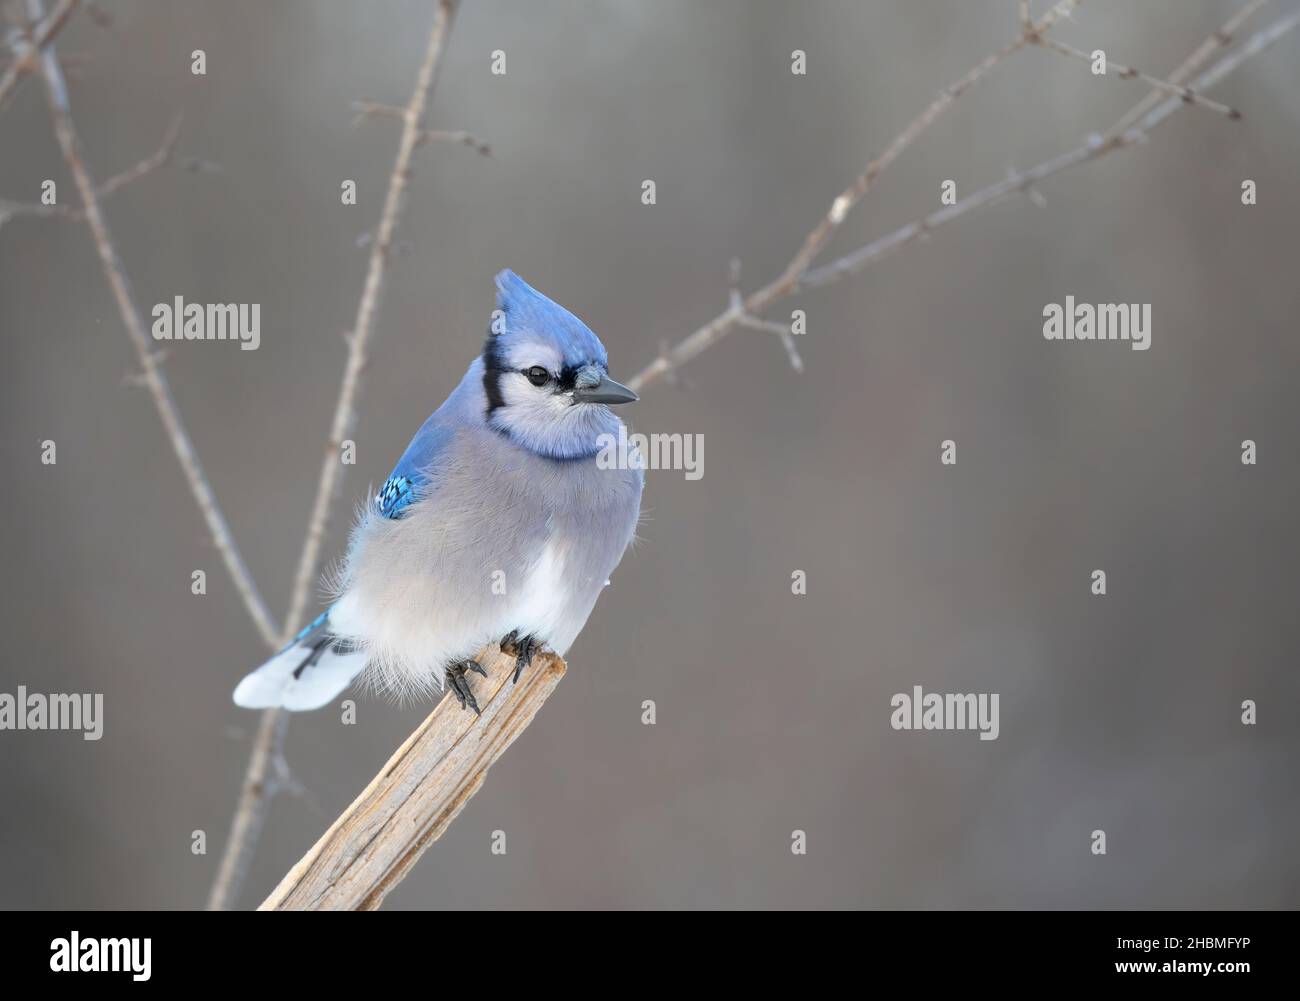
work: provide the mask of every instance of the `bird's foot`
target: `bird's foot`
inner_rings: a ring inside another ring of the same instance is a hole
[[[530,665],[534,654],[540,650],[543,644],[532,636],[518,637],[518,630],[512,630],[507,636],[503,637],[499,645],[503,653],[515,655],[515,669],[512,683],[517,683],[523,670]]]
[[[479,663],[471,660],[449,664],[445,670],[446,681],[457,698],[462,709],[471,708],[477,715],[481,715],[481,711],[473,694],[466,674],[467,670],[475,671],[486,678],[487,673]]]

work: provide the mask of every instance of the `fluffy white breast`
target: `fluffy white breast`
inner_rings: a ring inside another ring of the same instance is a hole
[[[558,539],[551,534],[525,578],[518,604],[512,608],[511,613],[517,621],[521,634],[534,636],[552,642],[561,656],[573,638],[558,635],[568,607],[568,589],[566,585],[566,551]]]

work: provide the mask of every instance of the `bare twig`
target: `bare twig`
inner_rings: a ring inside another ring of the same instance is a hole
[[[1163,80],[1126,65],[1110,60],[1108,65],[1115,70],[1120,79],[1140,79],[1157,90],[1178,96],[1186,102],[1196,104],[1233,119],[1241,117],[1240,111],[1205,97],[1189,87]],[[1055,52],[1090,63],[1093,59],[1090,54],[1052,38],[1037,36],[1034,43]]]
[[[101,201],[130,184],[139,180],[170,162],[180,133],[181,117],[177,115],[169,127],[157,151],[131,167],[113,176],[98,186],[97,195]],[[0,199],[0,227],[12,217],[24,215],[41,218],[54,218],[78,222],[86,220],[86,214],[83,209],[75,206],[18,203]]]
[[[354,324],[347,338],[348,354],[339,394],[324,453],[317,490],[294,583],[283,641],[287,642],[305,610],[318,569],[321,547],[342,473],[340,448],[356,422],[356,403],[367,358],[366,351],[374,329],[390,252],[411,172],[412,157],[423,132],[421,123],[456,7],[455,0],[440,0],[411,99],[401,111],[403,129],[376,236],[371,245],[367,275]],[[275,787],[264,780],[274,762],[281,758],[288,717],[282,709],[265,710],[256,736],[228,840],[208,900],[209,910],[229,907],[237,895]]]
[[[491,156],[491,147],[470,133],[463,131],[427,130],[421,133],[417,141],[421,145],[430,142],[447,142],[467,146],[484,156]]]
[[[1005,59],[1030,44],[1062,18],[1067,17],[1083,0],[1060,0],[1040,19],[1023,28],[1022,33],[998,51],[987,57],[947,88],[889,144],[833,202],[780,275],[744,299],[742,312],[730,308],[669,349],[628,380],[629,387],[639,392],[647,385],[693,359],[741,326],[740,315],[760,316],[774,303],[788,296],[859,200],[870,190],[879,176],[946,110],[962,95]]]
[[[352,109],[357,112],[352,122],[353,127],[372,117],[383,117],[404,121],[406,117],[406,108],[370,101],[352,101]]]
[[[98,191],[83,156],[71,112],[67,88],[52,45],[43,51],[40,66],[54,131],[81,198],[83,210],[120,315],[141,364],[143,383],[149,390],[190,489],[204,517],[215,544],[244,603],[263,638],[270,642],[278,636],[277,628],[234,541],[182,419],[133,297],[131,287],[101,207]],[[41,0],[28,0],[28,8],[35,20],[43,14]]]
[[[1270,0],[1250,0],[1192,53],[1168,78],[1171,83],[1179,84],[1185,82],[1218,50],[1230,44],[1238,30],[1257,11],[1272,1]],[[1106,136],[1122,133],[1163,100],[1161,91],[1153,90],[1125,114],[1109,131]]]
[[[107,197],[119,190],[141,179],[171,162],[175,147],[179,137],[183,117],[177,113],[169,126],[157,151],[131,167],[111,177],[102,184],[99,190],[100,198]]]
[[[229,834],[206,905],[209,910],[224,910],[232,906],[247,875],[254,849],[264,828],[270,802],[278,790],[276,784],[277,762],[283,759],[283,747],[289,719],[288,713],[280,709],[269,709],[261,714],[243,779]]]
[[[550,654],[539,654],[516,686],[512,684],[514,657],[502,657],[494,646],[491,655],[479,658],[489,676],[476,684],[481,716],[461,709],[453,698],[444,699],[388,761],[375,778],[293,868],[260,907],[264,910],[370,910],[378,908],[387,894],[408,873],[422,854],[445,830],[483,783],[487,770],[526,727],[565,673],[565,662]]]
[[[827,264],[812,268],[812,260],[830,238],[836,216],[842,217],[854,203],[863,178],[871,174],[871,164],[856,184],[837,199],[826,219],[805,239],[804,246],[780,276],[743,300],[743,314],[755,317],[778,301],[802,289],[827,285],[883,259],[914,241],[925,239],[934,229],[977,208],[996,203],[1014,193],[1024,193],[1041,201],[1035,185],[1046,177],[1140,141],[1154,127],[1187,102],[1182,95],[1160,103],[1169,84],[1176,85],[1186,79],[1218,49],[1226,45],[1243,21],[1269,0],[1252,0],[1186,60],[1170,79],[1127,114],[1110,133],[1030,169],[1009,174],[1007,178],[909,224]],[[637,391],[658,378],[674,376],[677,370],[742,325],[738,311],[733,306],[671,347],[662,348],[657,358],[627,381]],[[1254,36],[1249,43],[1192,84],[1193,92],[1203,91],[1293,27],[1291,16]],[[1038,44],[1052,21],[1068,16],[1075,5],[1056,4],[1043,19],[1026,27],[1021,38],[978,66],[963,80],[970,80],[1007,55],[1030,43]],[[916,138],[918,123],[928,123],[934,104],[896,139],[886,152],[897,147],[904,137]],[[1134,122],[1142,123],[1137,130],[1131,128]]]
[[[413,94],[403,113],[404,125],[376,236],[370,247],[368,274],[348,341],[348,357],[321,468],[317,492],[296,577],[287,621],[291,630],[301,617],[311,593],[319,562],[320,550],[343,468],[340,459],[340,445],[348,436],[356,420],[356,401],[360,387],[360,376],[368,359],[366,353],[374,327],[391,248],[411,171],[411,162],[422,132],[421,122],[456,5],[454,0],[440,1]]]
[[[1135,120],[1137,124],[1119,132],[1112,129],[1105,137],[1098,135],[1080,147],[1067,151],[1024,171],[1013,172],[1004,180],[973,193],[955,204],[932,213],[833,261],[804,273],[799,288],[823,287],[864,269],[941,226],[973,211],[996,203],[1013,194],[1033,190],[1035,185],[1053,175],[1141,142],[1158,126],[1186,103],[1176,97],[1159,102]],[[1300,23],[1300,12],[1295,12],[1255,34],[1241,47],[1222,59],[1196,80],[1195,87],[1202,90],[1214,85],[1248,59],[1260,53]],[[1203,46],[1198,65],[1219,45],[1207,49]],[[1131,111],[1121,122],[1131,118]]]
[[[803,372],[804,366],[792,330],[782,324],[757,318],[747,312],[739,286],[741,271],[741,262],[734,258],[731,264],[729,292],[729,308],[728,313],[734,315],[736,324],[745,328],[775,334],[785,348],[792,368],[797,372]]]
[[[463,131],[431,130],[422,129],[417,140],[417,145],[441,141],[465,145],[486,156],[491,156],[491,147],[470,133]],[[353,120],[354,126],[371,117],[381,117],[405,120],[406,109],[380,103],[367,101],[353,101],[352,106],[357,113]]]
[[[48,17],[30,18],[35,25],[30,41],[7,68],[0,80],[0,108],[1,110],[16,88],[21,77],[35,69],[38,59],[47,46],[65,25],[78,6],[81,0],[60,0]]]

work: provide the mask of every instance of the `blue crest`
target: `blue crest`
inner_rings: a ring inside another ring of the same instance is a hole
[[[560,354],[566,366],[576,367],[594,363],[607,368],[608,360],[606,350],[596,334],[572,313],[534,289],[508,268],[496,276],[498,308],[504,313],[504,327],[499,336],[502,340],[501,347],[506,349],[514,343],[526,341],[539,341],[553,346]]]

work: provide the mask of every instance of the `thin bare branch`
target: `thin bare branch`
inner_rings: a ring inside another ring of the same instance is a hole
[[[1250,0],[1215,32],[1204,41],[1168,78],[1171,83],[1180,84],[1189,79],[1215,52],[1231,43],[1237,32],[1250,17],[1273,0]],[[1164,99],[1161,91],[1153,90],[1125,114],[1107,133],[1107,138],[1125,131]]]
[[[43,50],[40,67],[55,135],[81,198],[84,213],[121,318],[142,367],[142,381],[149,390],[190,489],[204,517],[213,540],[251,617],[265,640],[272,643],[279,632],[238,549],[186,429],[133,297],[132,290],[100,203],[99,193],[82,153],[72,114],[66,85],[52,45]],[[27,0],[34,20],[42,16],[42,0]]]
[[[166,132],[158,150],[131,167],[113,176],[98,186],[97,197],[102,201],[123,188],[139,180],[171,162],[180,132],[181,116],[177,115]],[[0,226],[11,217],[24,215],[41,218],[53,218],[78,222],[85,221],[86,215],[84,210],[76,206],[21,203],[0,199]]]
[[[491,156],[491,147],[467,131],[429,130],[421,129],[417,141],[417,145],[442,141],[465,145],[486,156]],[[372,117],[390,118],[404,121],[406,117],[406,109],[371,101],[353,101],[352,107],[357,113],[352,122],[353,127]]]
[[[780,276],[745,299],[740,313],[732,307],[672,346],[662,347],[656,358],[627,382],[637,392],[656,379],[673,377],[681,367],[743,325],[739,315],[758,316],[776,302],[803,288],[824,286],[875,263],[915,241],[927,239],[934,229],[974,210],[997,202],[1013,194],[1024,193],[1040,204],[1042,200],[1037,183],[1064,170],[1141,141],[1149,131],[1187,102],[1183,95],[1162,102],[1169,84],[1180,85],[1217,50],[1228,44],[1245,20],[1270,0],[1251,0],[1192,54],[1167,81],[1134,108],[1109,133],[1025,171],[1011,171],[1004,180],[911,223],[825,265],[812,269],[811,262],[835,228],[824,220],[805,240],[804,247]],[[1190,86],[1198,94],[1291,29],[1290,18],[1286,18],[1253,37],[1249,43]],[[1025,29],[1021,37],[991,58],[996,62],[1027,44],[1039,44],[1044,31],[1054,22],[1070,16],[1076,4],[1057,4],[1040,20]],[[855,203],[856,184],[836,200],[827,219],[837,216],[837,204],[846,212]],[[899,137],[907,136],[933,109],[933,105]],[[963,79],[979,76],[988,59]],[[791,268],[802,263],[805,270],[792,275]],[[1142,123],[1139,129],[1130,128],[1136,122]]]
[[[1238,119],[1242,116],[1238,110],[1203,96],[1190,87],[1163,80],[1121,63],[1109,59],[1108,66],[1115,70],[1120,79],[1139,79],[1157,90],[1180,97],[1185,102],[1195,104],[1233,119]],[[1088,53],[1049,37],[1039,36],[1035,38],[1035,44],[1052,51],[1089,63],[1093,62],[1093,57]]]
[[[289,716],[285,710],[271,709],[261,714],[231,825],[230,831],[206,905],[208,910],[224,910],[232,906],[247,875],[255,847],[264,828],[270,802],[276,792],[275,762],[282,757]]]
[[[1176,96],[1157,103],[1124,132],[1110,132],[1026,170],[1013,172],[1004,180],[973,193],[955,204],[930,214],[833,261],[807,272],[799,283],[800,288],[823,287],[864,269],[941,226],[973,211],[999,202],[1012,195],[1029,191],[1048,177],[1141,142],[1186,102]],[[1255,34],[1240,48],[1223,58],[1194,82],[1197,89],[1208,89],[1249,59],[1259,54],[1300,23],[1300,10]],[[1215,47],[1200,50],[1202,62]]]
[[[6,69],[0,80],[0,109],[1,111],[22,77],[36,68],[37,62],[45,49],[66,24],[79,5],[80,0],[59,0],[52,12],[46,17],[32,19],[36,25],[29,42]]]
[[[421,122],[456,5],[455,0],[440,1],[414,91],[404,111],[404,123],[398,151],[375,238],[370,247],[368,272],[356,316],[349,335],[347,361],[321,468],[318,486],[302,553],[295,578],[294,589],[286,621],[288,631],[296,628],[309,600],[319,563],[320,551],[343,468],[340,458],[340,445],[349,435],[356,421],[356,401],[374,327],[393,241],[411,172],[412,157],[422,132]]]
[[[382,117],[404,121],[406,117],[406,108],[370,101],[352,101],[352,109],[357,112],[352,122],[353,127],[371,118]]]
[[[456,8],[456,0],[440,0],[411,99],[401,111],[403,129],[376,236],[371,245],[368,272],[354,323],[346,339],[348,355],[321,468],[317,490],[297,571],[282,641],[286,642],[302,617],[311,594],[318,569],[321,547],[343,470],[340,448],[355,424],[361,376],[367,361],[367,350],[375,325],[386,271],[411,171],[412,158],[423,130],[421,124]],[[265,711],[254,742],[228,840],[207,902],[210,910],[229,908],[237,896],[261,830],[275,786],[265,781],[274,762],[281,757],[288,715],[280,708]]]
[[[152,154],[131,167],[111,177],[100,186],[99,195],[102,198],[110,196],[119,190],[147,176],[171,162],[180,133],[183,117],[177,113],[169,126],[158,149]]]
[[[491,156],[491,147],[470,133],[463,131],[427,130],[421,133],[417,143],[421,145],[430,142],[448,142],[467,146],[484,156]]]
[[[741,262],[737,259],[732,259],[730,271],[729,294],[729,312],[740,327],[775,334],[785,349],[792,368],[797,372],[804,371],[804,365],[791,329],[779,323],[758,318],[748,313],[745,309],[743,298],[739,286],[741,274]]]
[[[785,348],[787,356],[793,370],[801,373],[804,369],[804,364],[793,335],[789,329],[780,323],[759,319],[744,313],[737,318],[737,323],[744,328],[775,334]]]
[[[1083,0],[1060,0],[1042,18],[1023,29],[1022,33],[998,51],[987,57],[947,88],[888,145],[831,204],[827,212],[809,234],[781,274],[745,299],[743,313],[758,317],[774,303],[789,295],[856,204],[872,187],[879,176],[959,97],[985,77],[990,70],[1029,44],[1076,8]],[[739,315],[730,308],[657,357],[627,382],[636,392],[691,360],[720,341],[739,326]]]

